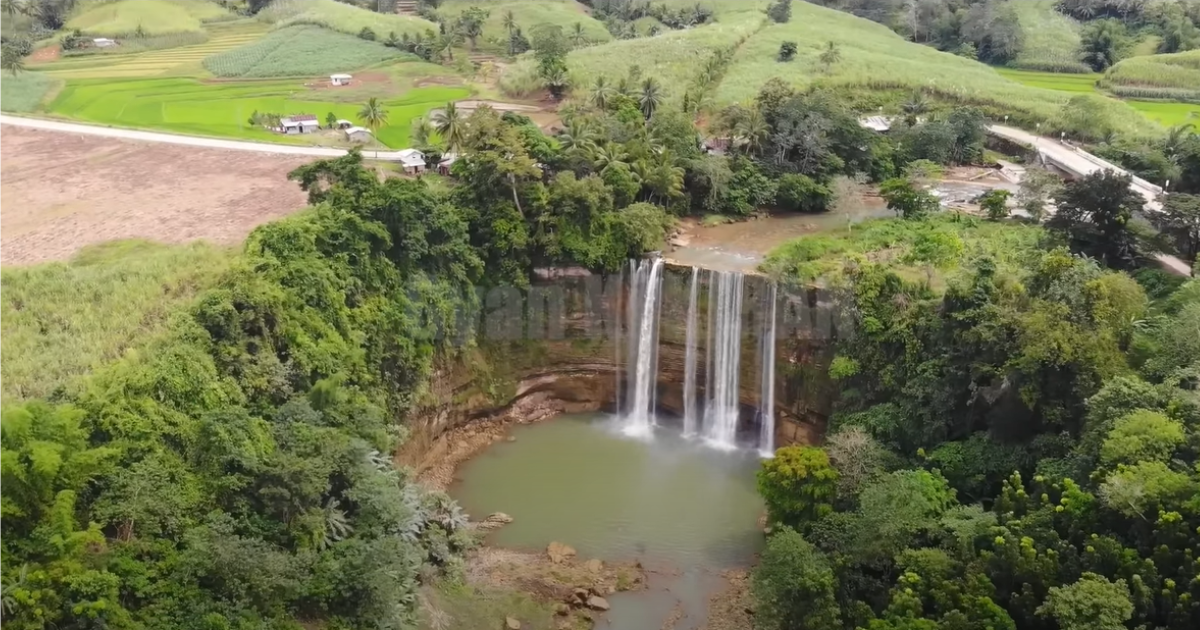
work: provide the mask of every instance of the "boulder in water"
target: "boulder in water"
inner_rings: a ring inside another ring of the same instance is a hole
[[[586,603],[587,607],[599,611],[607,611],[610,609],[610,605],[605,598],[597,596],[591,596]]]
[[[590,572],[594,574],[600,573],[603,567],[602,561],[598,559],[589,559],[585,564],[585,568]]]
[[[547,554],[549,558],[553,563],[558,564],[576,555],[576,550],[569,546],[559,542],[551,542],[547,549]]]

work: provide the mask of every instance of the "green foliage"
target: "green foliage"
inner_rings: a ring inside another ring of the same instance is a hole
[[[1011,195],[1009,191],[1001,189],[992,189],[980,197],[980,204],[990,220],[999,220],[1007,217],[1009,213],[1007,202]]]
[[[1125,580],[1110,581],[1103,576],[1092,573],[1084,573],[1078,581],[1067,586],[1051,588],[1046,597],[1046,602],[1037,609],[1039,615],[1053,618],[1063,630],[1120,630],[1126,627],[1126,623],[1132,616],[1134,608]]]
[[[1172,453],[1184,441],[1184,429],[1181,423],[1171,419],[1160,413],[1143,409],[1134,412],[1117,420],[1101,448],[1100,455],[1102,462],[1110,466],[1118,464],[1132,464],[1145,461],[1168,461]]]
[[[1067,236],[1075,248],[1096,256],[1108,265],[1119,269],[1131,266],[1135,253],[1135,241],[1128,225],[1133,215],[1140,212],[1145,202],[1140,194],[1130,189],[1130,176],[1102,170],[1066,185],[1058,197],[1059,211],[1047,225]]]
[[[771,535],[753,577],[752,591],[758,603],[755,619],[756,627],[772,630],[817,630],[836,627],[840,624],[839,608],[834,596],[835,581],[833,572],[822,554],[793,529],[785,527]]]
[[[778,179],[776,191],[776,204],[782,208],[791,211],[817,213],[826,211],[833,200],[833,193],[828,187],[815,181],[806,175],[796,174],[785,174]]]
[[[812,522],[832,511],[832,502],[836,494],[837,472],[831,465],[827,454],[819,448],[792,446],[777,450],[773,458],[765,460],[757,475],[759,492],[765,499],[770,516],[774,521],[796,526]]]
[[[790,21],[792,14],[792,0],[774,0],[767,10],[767,15],[773,22],[782,24]]]
[[[0,107],[3,111],[18,112],[31,112],[40,108],[43,101],[59,82],[46,74],[39,72],[23,72],[17,75],[0,78]]]
[[[937,211],[940,207],[937,199],[927,190],[917,188],[912,182],[904,178],[892,178],[880,184],[880,194],[886,201],[889,209],[905,219],[918,219]]]
[[[1113,19],[1093,21],[1083,30],[1081,37],[1082,61],[1098,72],[1102,72],[1115,64],[1125,55],[1125,51],[1128,46],[1128,37],[1123,23]]]
[[[312,26],[295,26],[274,31],[265,38],[205,59],[204,67],[215,75],[223,77],[267,77],[320,75],[357,69],[402,56],[398,50],[373,42],[374,35],[353,37]]]
[[[794,59],[797,53],[797,46],[796,42],[786,41],[781,44],[777,57],[780,62],[788,62]]]

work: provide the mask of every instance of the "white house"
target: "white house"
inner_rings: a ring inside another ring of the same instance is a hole
[[[353,122],[343,119],[336,119],[336,128],[338,129],[345,130],[356,126]]]
[[[339,73],[330,75],[331,83],[334,86],[345,86],[350,84],[352,77],[350,74],[345,74]]]
[[[452,152],[443,155],[441,160],[438,165],[438,172],[443,175],[449,175],[451,166],[457,161],[459,157],[457,153]]]
[[[399,151],[397,155],[405,173],[412,174],[416,174],[424,172],[426,168],[426,163],[424,154],[420,151],[415,149],[407,149]]]
[[[346,138],[349,141],[363,143],[370,142],[372,139],[372,132],[368,129],[357,126],[351,126],[344,129]]]
[[[117,42],[112,39],[108,38],[94,38],[92,41],[94,46],[98,48],[102,48],[116,46]]]
[[[298,134],[317,132],[321,126],[316,115],[306,114],[301,114],[285,117],[280,119],[279,132],[286,134]]]
[[[892,118],[884,116],[870,116],[859,120],[860,126],[881,133],[889,131],[892,125]]]

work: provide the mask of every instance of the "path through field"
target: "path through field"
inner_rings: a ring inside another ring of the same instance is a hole
[[[305,196],[285,174],[312,158],[134,141],[5,125],[0,138],[0,195],[5,200],[0,218],[0,262],[7,265],[66,259],[86,245],[117,239],[141,238],[170,243],[204,240],[230,244],[239,242],[256,226],[304,208]]]

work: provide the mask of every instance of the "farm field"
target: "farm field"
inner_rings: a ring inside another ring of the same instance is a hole
[[[1055,10],[1055,0],[1023,0],[1009,3],[1017,16],[1020,28],[1024,36],[1024,46],[1011,65],[1016,68],[1037,71],[1091,73],[1090,68],[1079,61],[1080,37],[1080,25],[1073,19]]]
[[[213,2],[187,2],[176,0],[120,0],[112,3],[98,4],[87,8],[67,22],[66,27],[70,29],[78,29],[89,35],[102,36],[113,36],[130,35],[138,31],[151,35],[202,30],[202,21],[224,18],[231,15],[229,11]]]
[[[559,25],[569,35],[575,23],[580,23],[589,42],[606,42],[611,40],[612,36],[601,22],[588,15],[584,6],[573,0],[540,0],[536,2],[525,0],[446,0],[438,9],[439,13],[446,16],[456,16],[471,7],[478,7],[490,12],[482,35],[478,42],[479,48],[494,51],[507,51],[508,34],[503,24],[505,12],[512,11],[516,23],[528,37],[531,29],[541,24]]]
[[[1160,98],[1186,100],[1200,100],[1200,49],[1181,53],[1133,57],[1120,61],[1105,73],[1103,86],[1119,95],[1132,98]]]
[[[406,32],[412,35],[429,31],[437,32],[439,25],[418,17],[393,14],[383,14],[332,0],[277,0],[257,14],[257,18],[278,28],[299,24],[316,25],[356,36],[364,28],[370,28],[380,40],[385,39],[391,31],[399,36]]]
[[[109,125],[264,141],[311,142],[311,136],[286,137],[249,124],[248,120],[253,112],[287,114],[312,113],[323,119],[330,111],[340,118],[356,121],[360,104],[337,102],[310,97],[314,92],[306,89],[297,81],[238,82],[203,82],[192,79],[162,79],[114,81],[102,79],[71,81],[47,108],[49,112],[78,120]],[[376,135],[377,140],[392,148],[408,147],[411,120],[450,101],[464,98],[471,93],[466,87],[435,86],[410,89],[404,95],[384,100],[389,122]]]
[[[1060,74],[1009,69],[998,69],[999,73],[1013,80],[1027,85],[1071,93],[1101,93],[1097,85],[1104,75],[1096,74]],[[1179,102],[1143,100],[1121,99],[1126,103],[1149,119],[1167,127],[1192,122],[1200,125],[1200,104]]]
[[[203,67],[214,75],[220,77],[255,77],[310,76],[355,70],[406,55],[402,51],[381,44],[319,27],[298,25],[273,31],[264,38],[203,59]]]
[[[155,76],[203,73],[201,63],[206,57],[239,47],[260,39],[270,26],[254,20],[239,20],[212,24],[205,27],[210,37],[205,43],[168,49],[131,53],[118,52],[66,57],[45,64],[31,64],[30,69],[41,71],[56,78],[69,79],[142,77]]]
[[[171,243],[205,240],[223,244],[237,244],[253,227],[305,207],[305,195],[285,175],[311,158],[127,141],[6,126],[0,139],[0,192],[6,204],[0,219],[0,248],[5,266],[68,259],[85,246],[117,239],[139,238]]]
[[[59,87],[63,81],[42,73],[34,72],[26,72],[16,76],[6,75],[0,78],[0,107],[3,111],[12,112],[28,112],[35,111],[51,91]]]

